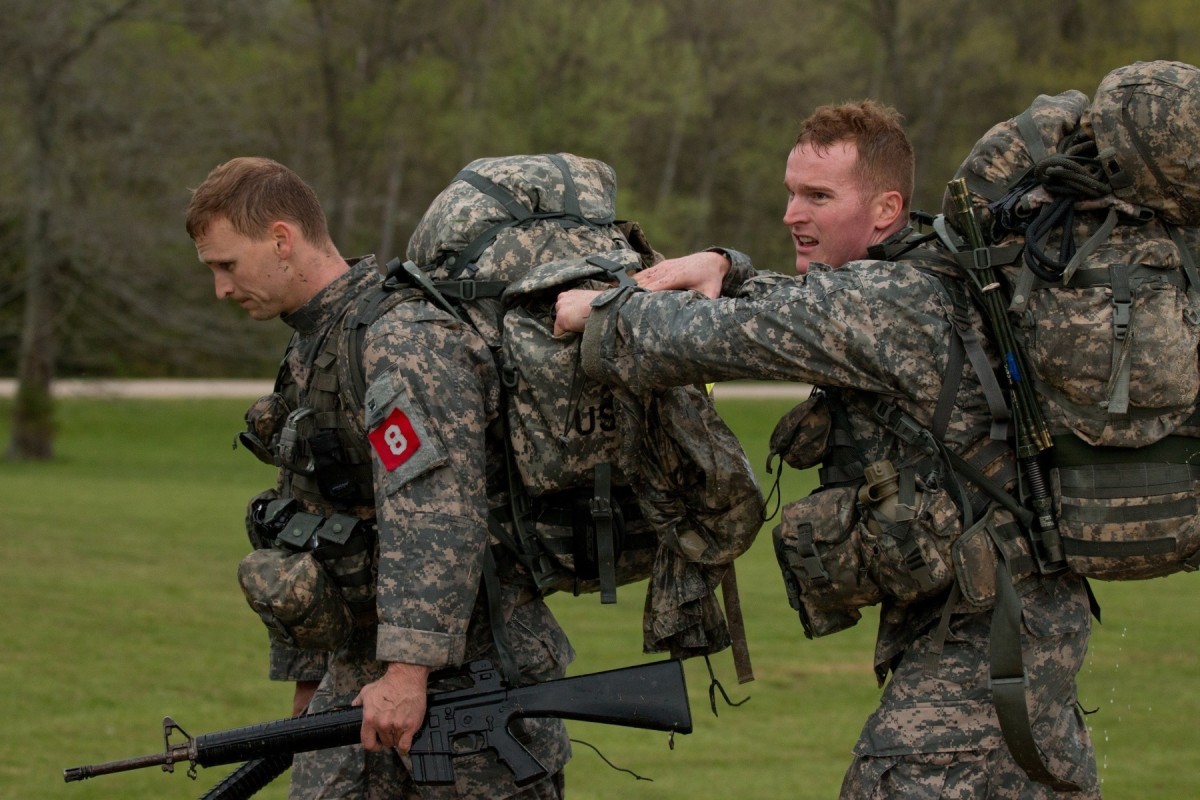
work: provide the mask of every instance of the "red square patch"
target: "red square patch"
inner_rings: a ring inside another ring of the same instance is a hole
[[[377,452],[384,467],[390,472],[408,461],[420,448],[421,442],[407,415],[398,408],[394,408],[386,419],[368,433],[368,438]]]

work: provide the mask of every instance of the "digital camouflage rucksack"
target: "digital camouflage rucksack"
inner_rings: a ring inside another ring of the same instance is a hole
[[[1200,390],[1200,274],[1196,266],[1200,235],[1194,227],[1200,195],[1200,121],[1192,112],[1200,101],[1200,69],[1175,62],[1140,62],[1109,73],[1093,101],[1078,91],[1040,97],[1018,117],[993,127],[975,146],[955,177],[965,177],[986,237],[989,257],[1010,287],[1008,314],[1023,346],[1053,436],[1050,470],[1055,515],[1067,565],[1082,576],[1106,579],[1138,579],[1195,569],[1200,562],[1200,522],[1197,518],[1197,466],[1200,462],[1197,395]]]
[[[529,571],[541,591],[600,592],[603,603],[615,601],[616,586],[650,577],[644,622],[645,651],[667,650],[682,655],[712,652],[727,647],[731,639],[714,592],[723,580],[732,580],[732,561],[749,547],[761,524],[761,492],[743,452],[703,389],[687,386],[642,396],[591,381],[580,367],[578,335],[553,336],[554,301],[565,288],[606,288],[617,283],[632,285],[632,274],[660,260],[636,224],[615,219],[616,175],[608,164],[568,153],[475,159],[431,202],[408,243],[408,263],[390,267],[394,280],[414,283],[477,329],[492,348],[501,378],[510,488],[508,505],[492,510],[492,532]]]
[[[966,276],[980,288],[972,298],[1002,335],[993,336],[1010,390],[1008,411],[1044,426],[1043,436],[1015,435],[1021,507],[1008,506],[1025,531],[1035,563],[1042,572],[1069,570],[1090,579],[1125,580],[1157,577],[1200,568],[1200,272],[1198,268],[1200,208],[1200,69],[1176,61],[1138,62],[1107,74],[1092,101],[1078,91],[1037,98],[1025,112],[992,128],[975,146],[947,191],[940,231]],[[994,533],[981,544],[991,549],[995,575],[966,576],[989,586],[992,605],[991,686],[1001,730],[1011,753],[1031,778],[1063,792],[1079,788],[1052,775],[1031,732],[1020,638],[1021,605],[1011,583],[1016,560],[1003,550],[1008,538]],[[1009,501],[999,487],[975,480],[1000,502]],[[1025,392],[1018,404],[1013,387]]]

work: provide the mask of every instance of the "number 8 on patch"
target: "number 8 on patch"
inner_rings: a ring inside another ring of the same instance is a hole
[[[383,465],[389,472],[407,462],[417,451],[421,443],[407,415],[398,408],[394,408],[386,419],[369,432],[368,437]]]

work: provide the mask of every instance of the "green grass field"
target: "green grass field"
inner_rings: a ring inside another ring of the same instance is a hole
[[[230,768],[202,769],[197,782],[151,769],[64,785],[63,768],[162,751],[161,718],[170,714],[192,735],[282,716],[290,709],[290,687],[265,680],[265,633],[240,596],[234,568],[246,548],[241,517],[247,496],[272,483],[271,470],[230,445],[246,402],[225,400],[181,401],[62,400],[56,459],[52,464],[0,464],[0,598],[0,799],[197,798]],[[870,670],[874,623],[868,615],[856,629],[808,642],[785,598],[772,552],[769,525],[737,567],[757,681],[738,686],[727,653],[712,659],[717,676],[734,699],[750,697],[742,707],[708,710],[708,677],[703,660],[686,663],[696,733],[676,738],[671,751],[666,734],[572,723],[571,734],[596,746],[613,762],[654,780],[648,783],[609,768],[592,750],[579,744],[567,775],[571,798],[676,798],[727,797],[798,800],[834,797],[860,727],[879,695]],[[1082,704],[1098,712],[1089,717],[1106,797],[1193,798],[1200,788],[1197,762],[1200,660],[1193,635],[1200,627],[1196,578],[1178,575],[1170,580],[1096,587],[1105,612],[1080,679]],[[554,597],[552,603],[577,647],[576,675],[642,661],[640,623],[644,586],[622,586],[618,605],[601,607],[597,597]],[[718,404],[761,471],[770,430],[789,402],[722,400]],[[800,496],[809,477],[788,471],[782,484],[785,499]],[[0,436],[7,443],[10,402],[0,400]],[[284,798],[282,779],[258,796]]]

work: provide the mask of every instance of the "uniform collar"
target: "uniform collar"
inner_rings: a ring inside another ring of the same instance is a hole
[[[382,277],[377,268],[375,256],[369,255],[347,260],[348,271],[326,286],[300,308],[291,313],[281,315],[281,320],[302,335],[309,334],[320,330],[332,322],[343,309],[345,305],[347,294],[353,287],[380,281]]]

